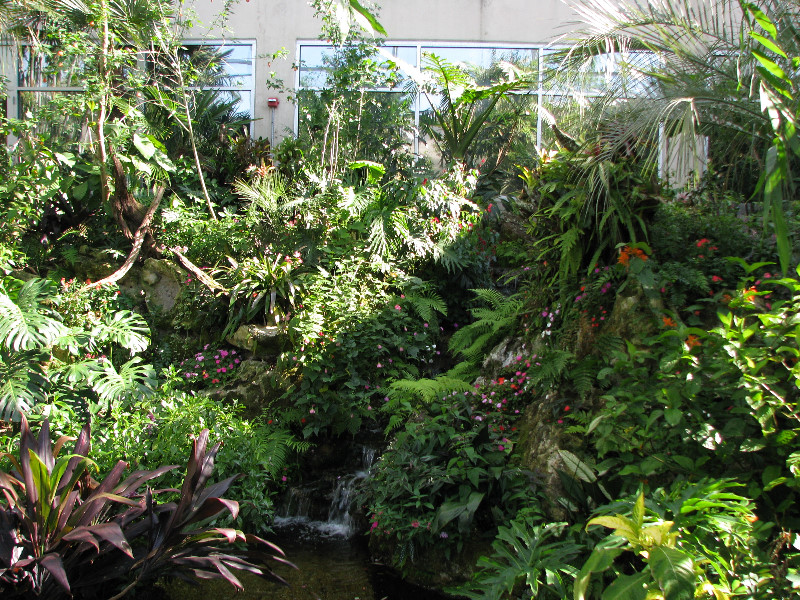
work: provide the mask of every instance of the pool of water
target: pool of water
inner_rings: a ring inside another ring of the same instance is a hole
[[[341,528],[329,523],[299,518],[289,518],[276,520],[276,534],[269,538],[284,550],[287,559],[296,565],[296,570],[276,563],[273,570],[289,583],[288,587],[280,586],[253,575],[235,573],[246,587],[244,593],[236,594],[234,598],[245,600],[444,600],[445,596],[404,582],[388,569],[370,562],[365,539],[358,536],[349,538]],[[234,590],[226,581],[202,582],[201,589],[182,583],[170,584],[167,589],[168,600],[211,600],[234,597]]]

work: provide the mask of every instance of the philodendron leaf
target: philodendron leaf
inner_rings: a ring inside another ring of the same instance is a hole
[[[605,589],[601,597],[602,600],[645,600],[648,592],[646,585],[650,580],[650,576],[645,571],[634,575],[621,575],[610,585]]]
[[[624,538],[633,545],[640,545],[639,533],[639,529],[633,521],[621,515],[615,516],[602,516],[593,518],[587,524],[587,528],[592,525],[601,525],[615,530],[613,534]]]
[[[575,581],[573,593],[574,600],[585,600],[585,594],[588,588],[589,582],[593,573],[601,573],[607,570],[613,563],[616,557],[624,551],[620,548],[610,548],[597,546],[594,549],[591,554],[580,570]]]
[[[692,557],[683,551],[674,548],[664,547],[656,547],[650,551],[649,565],[655,579],[664,595],[664,600],[691,600],[695,594],[697,579],[694,572],[694,563]]]

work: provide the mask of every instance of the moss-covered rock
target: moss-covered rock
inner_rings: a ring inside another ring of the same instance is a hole
[[[281,352],[285,350],[288,344],[288,337],[284,329],[274,326],[250,325],[241,325],[227,340],[231,345],[248,351],[255,355],[263,357],[277,357]]]
[[[222,402],[236,400],[245,407],[245,417],[251,417],[259,416],[264,407],[274,402],[285,392],[287,384],[284,377],[274,369],[274,363],[255,359],[250,359],[242,362],[237,369],[235,378],[223,387],[209,392],[210,398]]]
[[[566,496],[558,470],[567,470],[560,450],[574,450],[580,446],[581,440],[575,436],[565,432],[566,425],[558,418],[572,402],[556,393],[550,393],[540,401],[527,406],[522,418],[517,422],[518,439],[514,452],[521,467],[532,472],[536,475],[540,485],[540,496],[548,501],[544,507],[551,521],[561,521],[566,519],[567,512],[558,500]]]

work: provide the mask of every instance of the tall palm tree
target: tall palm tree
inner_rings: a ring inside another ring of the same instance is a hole
[[[611,155],[632,144],[648,153],[654,165],[663,139],[676,137],[693,141],[699,136],[708,136],[715,165],[733,176],[742,175],[741,167],[770,175],[773,171],[776,137],[786,137],[785,147],[800,147],[796,132],[789,128],[776,132],[776,121],[796,121],[800,99],[800,74],[791,59],[800,56],[800,0],[757,0],[752,4],[739,0],[565,0],[580,16],[585,25],[570,41],[574,43],[561,57],[560,71],[577,77],[595,68],[600,61],[616,65],[605,78],[605,92],[594,102],[593,111],[603,121],[604,151]],[[786,271],[789,245],[786,240],[785,203],[764,203],[778,231],[782,266]],[[781,100],[780,115],[770,111],[770,92],[778,87]],[[792,180],[786,170],[782,174],[783,185]],[[631,80],[637,81],[633,95],[630,88]],[[780,82],[776,72],[782,73],[785,80]],[[628,78],[615,75],[627,71]],[[788,158],[783,165],[788,170]]]

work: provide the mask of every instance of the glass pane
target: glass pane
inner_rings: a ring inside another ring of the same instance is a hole
[[[403,81],[408,78],[407,74],[393,63],[389,57],[396,58],[415,67],[418,60],[416,46],[384,46],[381,52],[369,53],[366,49],[355,46],[336,49],[330,46],[309,45],[300,47],[300,87],[308,89],[323,89],[334,84],[330,73],[337,68],[347,73],[349,87],[376,90],[396,88]]]
[[[393,155],[399,151],[411,152],[414,136],[414,112],[410,97],[400,92],[347,92],[336,95],[335,102],[331,102],[331,93],[322,91],[300,90],[298,94],[298,134],[302,137],[320,142],[333,126],[337,128],[337,140],[341,155],[351,153],[361,158],[389,164],[397,158]]]
[[[81,74],[83,66],[83,61],[77,57],[66,55],[60,48],[43,46],[37,50],[30,46],[20,46],[19,51],[17,81],[19,87],[79,87],[83,85],[83,78]]]
[[[253,118],[251,107],[252,105],[252,92],[247,90],[235,91],[220,91],[219,96],[222,100],[235,102],[233,108],[238,118]]]
[[[300,88],[320,89],[326,87],[328,76],[328,69],[318,68],[316,69],[301,69],[300,76]]]
[[[553,116],[558,127],[561,131],[574,138],[580,137],[582,128],[586,123],[583,117],[588,106],[585,102],[568,95],[548,95],[543,98],[542,107]],[[548,119],[543,116],[541,120],[541,144],[543,148],[550,150],[558,148],[555,135],[550,126]]]
[[[503,76],[503,72],[498,65],[503,62],[510,63],[520,68],[534,73],[538,73],[538,50],[528,48],[494,47],[496,48],[430,46],[426,46],[422,48],[423,54],[433,54],[466,70],[477,80],[480,85],[488,85],[498,80]]]
[[[618,69],[621,89],[624,97],[641,97],[653,95],[657,90],[657,83],[654,77],[649,75],[659,67],[658,57],[652,52],[631,52],[621,57]]]
[[[578,71],[572,70],[566,74],[560,72],[560,54],[545,54],[545,88],[560,93],[568,93],[573,92],[590,96],[612,93],[621,98],[639,97],[649,95],[655,91],[655,80],[647,74],[657,66],[657,59],[653,53],[645,52],[627,52],[621,53],[595,55],[586,60]]]
[[[300,47],[300,58],[301,68],[308,68],[323,67],[329,64],[330,59],[333,55],[334,51],[332,46],[309,45]]]
[[[252,53],[252,46],[248,44],[198,44],[184,46],[181,50],[181,57],[195,70],[191,83],[198,87],[240,87],[246,89],[254,89],[254,67]]]

